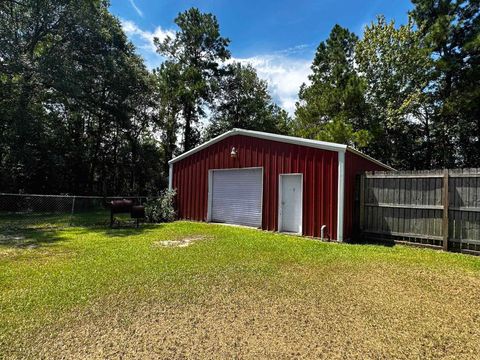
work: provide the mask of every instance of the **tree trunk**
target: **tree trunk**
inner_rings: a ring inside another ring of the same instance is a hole
[[[191,126],[194,119],[194,113],[191,104],[185,104],[184,107],[184,119],[185,123],[184,128],[184,151],[187,151],[193,148],[192,133],[192,127]]]

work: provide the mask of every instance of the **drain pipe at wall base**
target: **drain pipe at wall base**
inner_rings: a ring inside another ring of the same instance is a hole
[[[321,228],[320,236],[322,241],[324,241],[324,238],[325,230],[327,227],[326,225],[322,225]]]

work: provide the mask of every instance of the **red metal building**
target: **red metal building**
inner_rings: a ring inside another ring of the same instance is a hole
[[[240,224],[258,227],[266,230],[290,232],[316,237],[328,236],[339,241],[350,238],[353,230],[355,175],[363,171],[394,170],[388,166],[345,145],[238,129],[233,129],[171,160],[170,165],[169,188],[177,190],[176,205],[179,218],[184,219]]]

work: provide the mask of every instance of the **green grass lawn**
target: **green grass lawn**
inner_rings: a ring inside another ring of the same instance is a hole
[[[0,358],[299,358],[480,358],[480,258],[425,249],[324,243],[309,239],[235,227],[186,222],[161,225],[145,225],[138,229],[131,228],[111,229],[104,228],[28,229],[0,234]]]

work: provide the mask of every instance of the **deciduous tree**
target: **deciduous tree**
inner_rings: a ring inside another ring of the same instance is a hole
[[[428,50],[423,47],[419,32],[415,31],[413,21],[397,28],[393,21],[387,22],[383,16],[379,16],[376,21],[365,28],[363,37],[356,46],[356,61],[359,73],[365,80],[366,88],[366,97],[369,108],[367,126],[373,136],[372,141],[367,151],[375,157],[389,163],[393,166],[399,168],[430,168],[433,147],[432,136],[431,109],[426,92],[431,82],[431,63]]]

